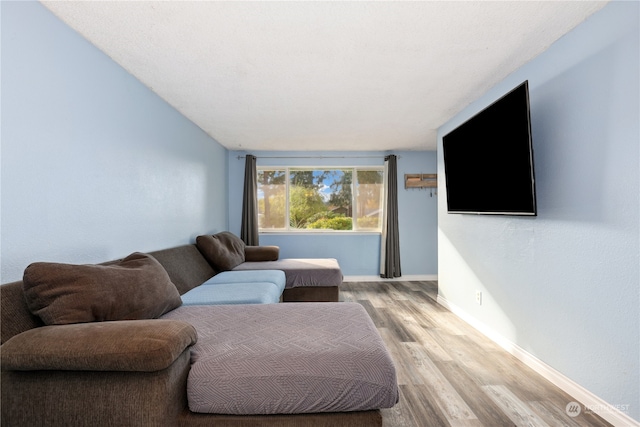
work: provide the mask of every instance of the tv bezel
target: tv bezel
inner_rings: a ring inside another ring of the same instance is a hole
[[[537,210],[537,196],[535,180],[534,152],[531,125],[531,114],[529,93],[528,80],[525,81],[500,97],[455,128],[443,136],[443,163],[445,171],[446,194],[447,204],[447,213],[454,214],[487,215],[522,216],[536,217],[538,213]],[[447,171],[447,165],[445,147],[447,137],[458,129],[475,120],[486,111],[494,107],[514,92],[524,87],[527,121],[527,138],[529,161],[529,168],[532,203],[532,211],[508,211],[486,210],[470,210],[450,209],[449,202],[449,185]]]

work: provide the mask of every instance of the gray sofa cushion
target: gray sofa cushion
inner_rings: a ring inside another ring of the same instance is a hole
[[[29,265],[25,270],[23,278],[24,295],[29,309],[47,325],[66,324],[101,321],[149,319],[157,317],[181,305],[180,295],[163,267],[150,254],[134,253],[123,259],[106,265],[80,265],[40,262]]]
[[[250,262],[245,262],[235,267],[232,271],[261,270],[281,270],[285,272],[286,278],[286,288],[303,287],[328,286],[338,286],[342,285],[343,275],[337,260],[332,258],[316,259],[304,259],[284,258],[276,261]]]

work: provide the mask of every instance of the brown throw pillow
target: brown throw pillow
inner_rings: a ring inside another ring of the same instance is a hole
[[[279,259],[279,246],[245,246],[245,261],[250,262],[275,261]]]
[[[208,262],[218,271],[227,271],[232,269],[245,261],[245,243],[231,232],[222,232],[214,235],[204,235],[196,237],[196,245]]]
[[[108,265],[78,265],[40,262],[29,265],[24,272],[23,281],[24,294],[28,307],[33,314],[39,316],[46,325],[67,324],[101,321],[148,319],[156,318],[169,311],[180,306],[182,302],[179,294],[163,267],[152,256],[141,253],[133,253],[122,260]]]

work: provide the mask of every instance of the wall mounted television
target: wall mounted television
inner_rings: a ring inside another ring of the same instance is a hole
[[[537,216],[537,212],[532,137],[530,117],[528,80],[527,80],[443,137],[443,150],[448,213],[511,215]]]

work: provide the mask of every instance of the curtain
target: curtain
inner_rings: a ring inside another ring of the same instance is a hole
[[[244,183],[242,211],[241,238],[247,246],[259,246],[257,195],[257,184],[256,157],[252,155],[246,155],[245,162],[245,170]]]
[[[400,256],[398,222],[397,181],[397,157],[394,155],[385,156],[385,171],[384,175],[385,195],[381,242],[380,275],[383,278],[392,278],[401,276]]]

